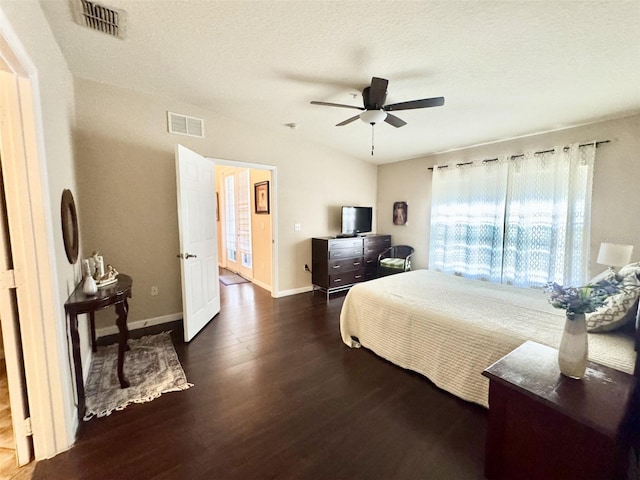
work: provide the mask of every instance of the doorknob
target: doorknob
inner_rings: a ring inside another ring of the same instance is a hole
[[[183,259],[196,258],[197,258],[197,255],[193,254],[186,253],[186,254],[179,253],[178,255],[177,253],[177,258]]]

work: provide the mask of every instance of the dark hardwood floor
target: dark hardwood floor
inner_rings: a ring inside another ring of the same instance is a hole
[[[33,479],[280,479],[293,478],[318,479],[482,479],[487,413],[483,408],[462,401],[437,389],[426,378],[395,366],[364,349],[349,349],[340,341],[339,314],[344,297],[336,296],[326,303],[324,294],[302,294],[273,300],[266,291],[249,283],[221,287],[222,311],[190,344],[183,344],[180,330],[171,335],[188,379],[195,386],[186,391],[166,394],[147,404],[133,405],[106,418],[83,422],[74,448],[36,466]]]

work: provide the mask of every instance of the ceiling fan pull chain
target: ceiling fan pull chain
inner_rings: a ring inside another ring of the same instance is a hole
[[[371,123],[372,133],[372,139],[371,152],[371,156],[375,155],[374,154],[374,123]]]

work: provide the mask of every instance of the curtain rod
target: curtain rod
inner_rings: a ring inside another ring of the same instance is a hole
[[[596,149],[603,144],[610,143],[612,140],[600,140],[602,141],[591,142],[583,144],[578,145],[579,148],[595,144]],[[551,148],[550,150],[536,151],[534,155],[549,153],[553,153],[555,150]],[[499,160],[497,158],[491,158],[489,159],[482,160],[482,163],[487,163]],[[473,164],[473,162],[464,162],[455,164],[457,166],[463,166]],[[518,155],[513,155],[508,158],[512,159],[524,157],[524,154],[520,154]],[[449,165],[437,166],[438,169],[447,168],[449,167]],[[565,151],[571,147],[566,146],[562,149]],[[434,170],[434,167],[428,167],[428,170]]]

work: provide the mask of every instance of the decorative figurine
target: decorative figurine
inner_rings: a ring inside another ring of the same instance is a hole
[[[100,282],[102,278],[105,274],[103,257],[99,255],[97,251],[93,251],[91,258],[92,258],[94,266],[94,270],[93,277],[96,282]]]

